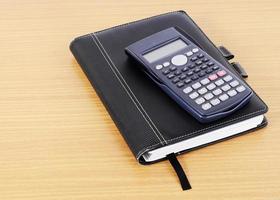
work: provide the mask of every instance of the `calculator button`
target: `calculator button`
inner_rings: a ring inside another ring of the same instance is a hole
[[[199,66],[200,65],[202,64],[202,61],[199,60],[198,62],[197,60],[195,64]]]
[[[214,83],[209,83],[211,84],[207,85],[207,89],[211,90],[215,88],[216,87]]]
[[[191,87],[187,87],[182,91],[186,94],[190,93],[193,89]]]
[[[187,76],[184,74],[182,74],[179,78],[182,80],[186,78]]]
[[[214,69],[210,68],[205,71],[205,72],[209,74],[210,73],[214,71],[212,70]]]
[[[226,73],[226,71],[222,70],[217,72],[218,76],[220,76],[220,77],[225,75]]]
[[[175,66],[171,66],[173,67],[170,67],[170,71],[175,71],[177,68]]]
[[[196,57],[201,58],[205,57],[204,56],[203,54],[200,54]]]
[[[201,66],[201,69],[206,69],[208,66],[204,64],[204,65]]]
[[[220,102],[220,100],[216,98],[210,101],[210,103],[214,106],[218,105]]]
[[[190,78],[193,80],[197,80],[199,77],[196,75],[195,75]]]
[[[210,103],[205,103],[207,104],[203,104],[202,107],[203,110],[207,110],[211,108],[212,107]]]
[[[213,70],[218,70],[219,68],[219,66],[215,66],[214,65]]]
[[[186,64],[188,60],[186,56],[181,54],[179,55],[174,56],[171,60],[171,63],[176,66],[181,66]]]
[[[197,98],[199,95],[197,92],[194,92],[188,96],[192,99],[193,99]]]
[[[233,81],[229,84],[233,87],[237,87],[235,86],[239,85],[239,82],[236,80]]]
[[[213,93],[214,95],[218,95],[222,93],[222,90],[218,88],[219,89],[214,90]]]
[[[193,70],[195,71],[193,72],[197,73],[201,70],[198,68],[197,68]]]
[[[223,78],[226,82],[228,82],[232,80],[233,79],[232,76],[228,75],[227,76]]]
[[[234,90],[231,90],[226,93],[231,97],[236,95],[238,93]]]
[[[164,67],[161,65],[156,65],[155,69],[156,68],[158,70],[162,69]]]
[[[170,74],[166,77],[169,79],[171,79],[175,77],[175,75],[174,74]]]
[[[163,65],[164,67],[168,67],[170,64],[170,62],[164,62]]]
[[[178,84],[177,82],[177,87],[180,88],[184,86],[184,83],[183,82],[179,82]]]
[[[175,83],[179,82],[180,81],[179,78],[178,79],[177,77],[173,79],[172,82]]]
[[[231,87],[227,84],[223,86],[220,88],[224,91],[228,91]]]
[[[199,105],[205,102],[205,99],[201,97],[198,98],[194,101]]]
[[[230,97],[226,94],[222,94],[224,95],[219,96],[219,99],[222,101],[224,101],[228,99]]]
[[[208,90],[204,87],[200,89],[199,88],[198,93],[202,95],[206,93]]]
[[[196,82],[196,83],[192,85],[193,90],[194,89],[197,89],[202,86],[201,85],[199,82]]]
[[[180,71],[185,72],[188,70],[188,67],[185,67]]]
[[[193,62],[197,60],[198,58],[195,56],[191,58],[191,62],[192,60]]]
[[[199,49],[197,48],[195,48],[191,50],[193,51],[191,52],[195,53],[199,51]]]
[[[212,62],[207,63],[208,66],[211,66],[215,64]]]
[[[220,86],[225,82],[221,79],[218,80],[214,83],[218,86]]]
[[[211,81],[212,81],[218,78],[219,77],[215,74],[213,74],[208,77]]]
[[[178,70],[179,71],[177,71],[173,74],[177,75],[180,75],[182,72]]]
[[[235,89],[239,92],[243,92],[246,88],[244,86],[240,86]]]
[[[203,60],[202,58],[202,62],[208,62],[210,60],[208,58],[204,58]]]
[[[191,69],[192,69],[197,66],[194,64],[192,64],[188,67]]]
[[[209,100],[213,98],[215,96],[211,93],[208,93],[204,95],[204,98],[207,100]]]
[[[202,77],[205,76],[205,71],[204,73],[203,71],[199,73],[198,76]]]
[[[191,79],[187,79],[183,82],[185,82],[185,84],[189,84],[191,81]]]
[[[200,81],[202,85],[205,85],[209,83],[211,81],[207,78],[204,79]]]
[[[190,51],[185,54],[188,56],[190,56],[194,54]]]
[[[189,76],[193,75],[193,73],[194,72],[190,71],[186,74]]]
[[[165,75],[169,74],[171,72],[168,70],[164,70],[163,73]]]

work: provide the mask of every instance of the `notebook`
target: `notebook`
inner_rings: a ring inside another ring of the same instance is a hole
[[[125,53],[124,49],[131,44],[152,34],[170,27],[177,27],[183,30],[194,39],[211,56],[225,66],[234,73],[241,75],[227,59],[221,52],[209,39],[189,16],[183,11],[175,11],[125,24],[77,37],[71,42],[70,49],[100,98],[138,162],[142,164],[148,164],[167,159],[170,154],[177,155],[227,139],[265,126],[267,121],[264,115],[268,109],[266,105],[255,92],[248,104],[228,117],[209,123],[203,124],[199,122],[190,115],[178,105],[141,71],[139,66]]]

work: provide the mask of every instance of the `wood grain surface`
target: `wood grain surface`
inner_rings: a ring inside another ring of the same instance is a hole
[[[135,1],[128,0],[122,1],[71,0],[67,1],[43,0],[20,1],[16,0],[0,0],[0,7],[0,159],[0,200],[32,200],[139,199],[187,199],[198,200],[209,199],[218,200],[222,199],[237,200],[280,200],[280,81],[279,65],[280,35],[280,4],[279,0],[253,1],[236,0],[232,1],[216,0],[208,1],[196,0],[174,1],[147,0]],[[94,91],[69,50],[69,43],[74,37],[124,23],[174,10],[186,10],[216,45],[224,44],[236,55],[235,61],[239,61],[246,69],[249,75],[248,82],[268,105],[270,109],[267,115],[270,124],[262,130],[180,156],[179,160],[188,174],[193,187],[190,191],[182,192],[177,178],[168,161],[148,166],[138,164]]]

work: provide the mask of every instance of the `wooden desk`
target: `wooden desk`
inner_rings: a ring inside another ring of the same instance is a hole
[[[183,1],[98,1],[89,0],[85,1],[22,1],[10,0],[0,2],[0,53],[1,57],[0,88],[0,200],[45,200],[118,199],[214,199],[275,200],[280,198],[280,88],[279,57],[280,43],[280,4],[278,0],[255,1],[203,1],[199,0]],[[192,191],[182,192],[174,172],[167,161],[149,166],[142,166],[137,163],[85,76],[71,54],[68,47],[71,40],[77,36],[127,22],[178,9],[186,10],[216,44],[223,44],[236,54],[236,59],[245,67],[249,74],[248,82],[267,103],[271,109],[268,114],[269,124],[265,129],[190,153],[178,157],[188,174],[193,187]]]

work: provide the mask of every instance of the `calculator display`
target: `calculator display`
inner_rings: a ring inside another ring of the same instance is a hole
[[[176,52],[183,49],[187,46],[188,46],[183,40],[179,39],[176,40],[161,47],[156,49],[156,50],[151,51],[143,55],[144,58],[150,63],[152,63],[160,59],[165,57],[166,56]]]

